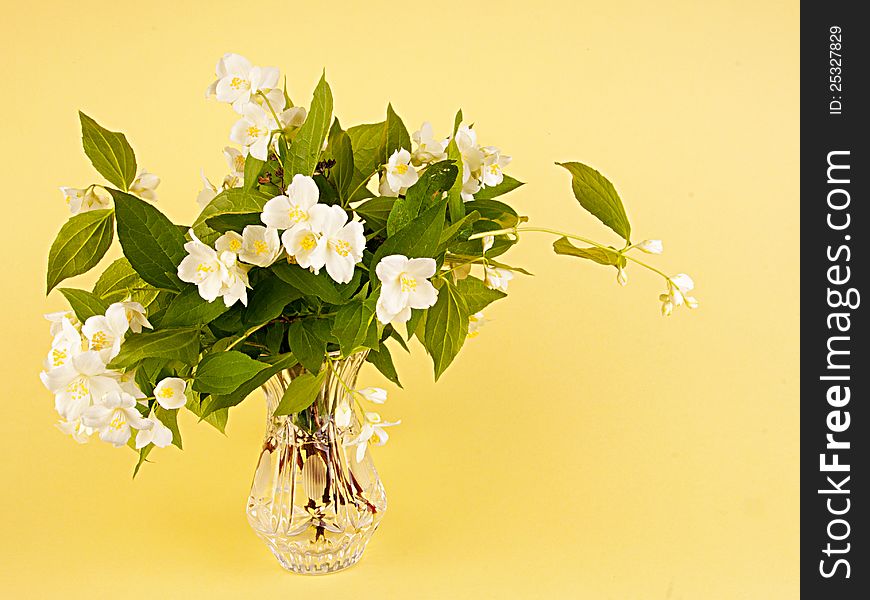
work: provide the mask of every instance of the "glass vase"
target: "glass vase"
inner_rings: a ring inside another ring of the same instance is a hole
[[[336,423],[336,409],[344,403],[354,404],[346,388],[354,389],[358,373],[366,357],[366,353],[359,353],[323,366],[328,372],[317,398],[308,409],[290,416],[275,416],[274,412],[290,382],[305,371],[298,366],[276,374],[263,386],[267,404],[267,429],[247,505],[247,517],[256,534],[263,539],[283,567],[292,572],[304,574],[324,574],[350,567],[360,559],[386,508],[386,495],[368,450],[358,462],[355,447],[345,447],[343,443],[357,436],[361,427],[355,412],[348,425],[346,415]]]

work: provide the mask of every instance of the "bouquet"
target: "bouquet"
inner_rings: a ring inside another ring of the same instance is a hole
[[[458,111],[451,130],[438,136],[427,121],[411,134],[389,104],[384,121],[346,127],[333,114],[333,97],[324,75],[307,108],[292,104],[276,68],[255,66],[236,53],[222,56],[207,95],[231,106],[236,119],[228,138],[237,145],[224,150],[230,172],[217,185],[203,176],[199,215],[191,225],[173,224],[156,206],[159,177],[137,167],[137,159],[125,136],[80,113],[84,152],[104,181],[81,188],[60,188],[72,214],[49,249],[47,291],[99,264],[117,235],[124,256],[106,266],[92,290],[59,287],[71,310],[50,314],[52,344],[40,378],[54,396],[61,429],[81,443],[94,436],[117,447],[129,446],[138,452],[137,471],[154,447],[183,446],[176,413],[185,409],[222,431],[230,410],[281,371],[296,369],[274,412],[303,428],[311,423],[309,411],[329,373],[344,386],[336,420],[361,424],[343,441],[361,460],[368,444],[385,442],[388,423],[364,405],[386,400],[383,388],[359,388],[341,379],[336,362],[360,353],[391,382],[401,385],[390,354],[416,337],[432,360],[436,380],[452,362],[468,338],[478,336],[488,304],[505,297],[513,276],[529,273],[502,258],[526,232],[552,233],[554,253],[613,268],[619,284],[626,285],[629,263],[661,275],[665,288],[659,297],[663,316],[680,306],[696,307],[692,280],[685,274],[670,276],[641,260],[639,253],[661,254],[661,240],[634,241],[624,206],[612,183],[594,168],[578,162],[555,163],[570,174],[574,199],[618,237],[617,245],[600,243],[579,235],[530,225],[505,199],[523,183],[505,173],[512,160],[497,147],[483,143]]]

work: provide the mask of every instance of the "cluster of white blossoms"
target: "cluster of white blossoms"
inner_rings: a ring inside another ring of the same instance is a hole
[[[384,421],[378,413],[371,411],[361,410],[362,415],[360,431],[355,437],[342,443],[345,447],[356,446],[356,461],[361,462],[364,457],[369,443],[380,446],[387,442],[389,436],[383,428],[399,425],[402,421],[390,422]],[[335,425],[341,429],[349,429],[355,424],[354,413],[354,408],[347,396],[340,401],[335,412]],[[357,390],[349,390],[356,404],[360,400],[365,400],[377,404],[382,404],[386,402],[387,396],[386,390],[376,387],[367,387]]]
[[[216,67],[216,80],[207,88],[206,97],[215,97],[218,101],[230,104],[240,117],[231,129],[230,140],[243,146],[243,155],[250,154],[260,160],[267,160],[270,149],[275,151],[273,144],[275,132],[284,131],[291,134],[303,124],[307,114],[305,108],[288,106],[284,92],[277,87],[280,74],[278,68],[253,66],[247,59],[237,54],[227,53],[219,60]]]
[[[45,315],[51,323],[52,344],[40,376],[43,383],[55,396],[55,407],[61,418],[59,428],[80,443],[85,443],[94,432],[98,433],[101,440],[120,446],[128,443],[133,430],[137,430],[136,447],[141,448],[150,443],[163,447],[172,442],[172,432],[155,417],[143,417],[136,404],[147,398],[135,382],[133,373],[124,373],[106,368],[107,364],[119,353],[127,330],[138,333],[144,328],[152,328],[142,305],[136,302],[117,302],[109,306],[105,314],[92,316],[82,324],[71,311]],[[184,406],[183,402],[170,407],[177,408]]]
[[[93,185],[83,189],[68,187],[59,187],[72,215],[97,210],[111,208],[111,199],[108,193]],[[160,182],[159,177],[143,169],[139,171],[129,188],[130,193],[152,202],[157,199],[156,189]]]
[[[379,185],[380,196],[395,197],[406,192],[407,188],[414,184],[419,178],[418,166],[421,171],[430,164],[447,159],[446,150],[451,140],[449,136],[442,139],[435,138],[431,124],[425,121],[419,130],[413,133],[412,138],[417,148],[412,152],[403,148],[394,151],[389,158]],[[462,162],[462,200],[473,201],[473,195],[485,187],[497,186],[503,182],[504,177],[503,168],[511,162],[511,156],[503,155],[496,146],[478,146],[476,133],[471,127],[462,125],[457,130],[455,140]]]
[[[364,225],[359,221],[351,219],[347,212],[340,206],[319,203],[319,191],[312,177],[296,174],[284,194],[274,197],[265,204],[260,219],[270,229],[275,232],[274,237],[277,241],[278,231],[282,231],[279,239],[290,261],[318,273],[324,268],[333,280],[343,284],[351,281],[356,263],[360,263],[365,245]]]
[[[662,303],[662,312],[663,316],[670,316],[676,306],[680,306],[685,304],[688,308],[693,309],[698,307],[698,302],[696,298],[688,294],[694,289],[694,283],[691,277],[683,272],[673,277],[668,278],[667,283],[668,288],[666,293],[660,294],[659,299]]]
[[[269,237],[255,229],[256,226],[247,226],[241,236],[233,232],[229,232],[220,237],[213,248],[202,242],[197,238],[193,230],[189,230],[191,241],[185,243],[184,248],[188,254],[180,263],[177,270],[178,277],[185,282],[196,284],[200,295],[205,301],[212,302],[221,296],[227,308],[240,301],[247,306],[248,272],[251,266],[238,262],[243,251],[248,258],[259,255],[258,249]]]

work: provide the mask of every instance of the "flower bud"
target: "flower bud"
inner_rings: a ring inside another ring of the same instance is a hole
[[[617,282],[622,286],[627,285],[628,279],[628,275],[626,271],[623,267],[619,267],[617,275]]]
[[[646,253],[653,254],[662,254],[663,250],[663,244],[661,240],[653,239],[647,239],[636,245],[637,248]]]

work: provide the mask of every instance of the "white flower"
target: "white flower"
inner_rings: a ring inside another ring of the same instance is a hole
[[[247,104],[242,111],[242,117],[234,125],[231,130],[230,137],[231,141],[243,145],[251,155],[260,160],[267,160],[271,131],[277,129],[279,125],[257,104]]]
[[[351,426],[353,419],[353,410],[348,402],[343,401],[338,404],[335,413],[335,422],[336,426],[342,429],[345,429]]]
[[[108,371],[109,375],[116,379],[119,387],[122,391],[134,397],[137,401],[141,401],[146,398],[146,396],[135,381],[135,370],[123,372],[117,371]],[[148,402],[142,402],[146,404]]]
[[[81,324],[76,317],[74,312],[70,310],[67,310],[44,314],[44,318],[51,323],[50,330],[50,335],[55,336],[62,331],[64,319],[69,320],[72,325],[77,328],[80,328]]]
[[[244,181],[244,171],[247,152],[247,148],[244,152],[232,147],[228,146],[224,148],[223,153],[230,172],[224,179],[224,184],[228,187],[237,187]]]
[[[430,258],[420,258],[410,259],[402,255],[390,255],[381,259],[376,266],[376,274],[382,285],[376,307],[377,319],[384,324],[395,322],[407,322],[411,316],[411,309],[422,309],[432,307],[437,302],[438,292],[428,280],[436,272],[436,262]]]
[[[140,449],[152,442],[156,447],[163,448],[171,444],[173,437],[172,431],[167,427],[156,417],[144,419],[152,425],[148,428],[143,428],[138,431],[135,441],[135,448]]]
[[[494,235],[487,235],[482,238],[482,249],[483,253],[485,253],[494,246]]]
[[[669,278],[667,283],[668,287],[667,293],[659,295],[659,298],[662,303],[662,312],[663,316],[669,316],[675,307],[685,304],[688,308],[693,309],[698,307],[698,300],[694,297],[687,294],[694,289],[694,282],[687,274],[681,273],[673,277]]]
[[[89,349],[100,353],[103,360],[106,364],[119,353],[124,336],[129,328],[129,324],[126,314],[126,308],[120,303],[114,303],[109,307],[104,315],[97,315],[89,317],[82,327],[82,333],[88,342]]]
[[[64,433],[73,437],[75,441],[81,444],[89,442],[89,437],[93,434],[94,429],[84,425],[81,418],[71,421],[62,420],[57,423],[57,427]]]
[[[483,149],[485,157],[481,169],[481,182],[483,186],[496,186],[502,183],[504,177],[503,168],[510,163],[511,157],[501,154],[498,148],[492,147],[486,147]]]
[[[80,189],[68,187],[61,187],[60,190],[64,195],[65,200],[69,206],[70,212],[73,215],[94,210],[105,209],[111,208],[110,198],[101,192],[98,192],[94,186],[84,189]]]
[[[287,229],[281,236],[282,243],[289,257],[302,268],[311,269],[316,273],[325,265],[325,247],[320,242],[320,236],[307,227]]]
[[[98,352],[92,351],[84,351],[72,356],[71,360],[62,366],[44,371],[39,376],[48,390],[55,394],[55,409],[66,421],[74,421],[97,399],[110,392],[121,392],[118,383],[111,373],[107,371],[105,365]]]
[[[167,377],[158,382],[154,389],[154,395],[157,402],[161,407],[168,410],[179,409],[185,406],[187,399],[185,394],[186,386],[186,382],[182,379],[175,377]]]
[[[467,336],[470,340],[476,337],[480,334],[480,329],[489,321],[483,317],[483,312],[478,312],[469,316],[469,323]]]
[[[463,125],[458,128],[455,136],[456,146],[459,151],[463,161],[463,170],[465,174],[470,174],[478,171],[482,166],[485,156],[483,150],[478,146],[476,132],[468,126]]]
[[[203,189],[198,194],[196,200],[198,205],[203,208],[209,204],[218,194],[218,188],[208,180],[203,171],[201,169],[201,178],[203,182]]]
[[[307,117],[307,110],[303,107],[291,107],[284,110],[278,115],[280,124],[283,130],[288,131],[301,127]]]
[[[481,181],[474,177],[470,177],[465,180],[461,189],[460,194],[462,200],[468,202],[474,200],[473,196],[481,189]]]
[[[232,231],[228,231],[219,237],[215,242],[215,249],[217,253],[230,252],[237,254],[240,252],[244,243],[243,237],[239,233]]]
[[[227,251],[221,253],[219,257],[223,267],[223,279],[220,293],[226,306],[230,307],[238,301],[241,301],[243,305],[247,306],[247,289],[250,287],[248,277],[248,271],[251,267],[238,262],[236,253]]]
[[[318,205],[311,209],[311,224],[312,230],[320,234],[319,244],[323,246],[323,259],[327,272],[332,279],[338,283],[348,283],[352,278],[356,262],[360,262],[365,245],[364,229],[362,223],[355,221],[348,222],[348,214],[339,206]]]
[[[143,328],[154,329],[147,317],[145,309],[141,303],[130,301],[125,302],[115,303],[108,308],[110,308],[116,304],[120,305],[124,309],[126,318],[128,322],[130,329],[133,333],[140,333]]]
[[[624,267],[618,267],[617,278],[617,282],[622,286],[626,286],[628,281],[628,276],[627,272]]]
[[[485,266],[484,271],[485,275],[484,282],[487,287],[505,292],[508,290],[508,282],[513,279],[513,273],[509,270],[493,267]]]
[[[636,247],[646,253],[653,254],[662,254],[663,250],[663,245],[662,240],[652,239],[647,239],[636,245]]]
[[[260,67],[252,66],[248,60],[237,54],[228,53],[221,58],[216,67],[216,74],[218,78],[207,90],[207,96],[215,94],[218,101],[232,104],[237,112],[242,113],[245,107],[250,104],[252,100],[259,91],[267,92],[275,89],[279,78],[279,70],[274,67]]]
[[[352,440],[345,442],[343,446],[357,446],[356,455],[356,461],[361,462],[365,456],[367,446],[373,437],[377,438],[377,442],[371,442],[375,445],[382,446],[387,442],[389,436],[383,428],[398,425],[402,422],[388,422],[382,421],[381,417],[377,413],[371,412],[365,412],[365,421],[358,436]]]
[[[79,332],[68,318],[63,318],[58,329],[52,324],[52,331],[58,331],[53,337],[50,351],[45,362],[45,368],[48,370],[62,367],[72,360],[72,357],[84,351],[83,341]]]
[[[384,389],[376,387],[366,387],[355,391],[355,392],[366,400],[376,404],[383,404],[387,399],[387,393]]]
[[[418,179],[417,171],[410,164],[411,156],[408,150],[402,148],[393,152],[388,161],[385,174],[387,185],[394,195],[401,193],[406,189],[415,183]]]
[[[183,281],[196,284],[201,297],[209,302],[213,301],[221,294],[226,273],[224,265],[219,259],[216,251],[198,240],[192,230],[190,230],[191,241],[186,243],[184,247],[188,254],[178,266],[177,275]]]
[[[150,201],[156,201],[157,197],[156,190],[160,183],[160,178],[152,173],[142,169],[139,172],[129,188],[131,193],[143,199]]]
[[[238,254],[240,260],[247,263],[262,267],[268,267],[277,259],[281,250],[281,244],[277,229],[258,225],[249,225],[244,228],[242,236],[242,246]]]
[[[428,122],[424,122],[419,130],[412,134],[412,140],[417,144],[417,148],[413,153],[411,158],[412,162],[416,167],[446,159],[447,155],[445,151],[447,144],[447,140],[435,140],[432,125]]]
[[[101,440],[111,443],[116,447],[120,447],[126,444],[131,435],[131,427],[137,429],[146,429],[152,426],[151,422],[142,418],[136,407],[136,400],[128,394],[118,391],[113,391],[103,395],[99,402],[85,410],[82,419],[83,424],[99,431],[99,436]]]
[[[296,174],[286,191],[286,195],[277,196],[266,202],[260,220],[266,225],[273,228],[284,230],[292,230],[302,227],[307,227],[310,217],[309,212],[311,208],[317,204],[319,197],[319,190],[312,177]]]

